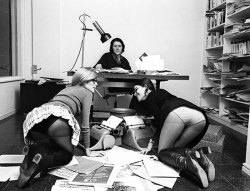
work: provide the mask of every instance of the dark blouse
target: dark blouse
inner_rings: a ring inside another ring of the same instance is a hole
[[[103,55],[97,63],[96,65],[99,64],[101,64],[103,69],[110,69],[116,67],[120,67],[127,70],[131,70],[131,68],[128,61],[125,57],[121,56],[121,59],[119,64],[114,57],[115,56],[111,53],[109,52],[104,54]]]

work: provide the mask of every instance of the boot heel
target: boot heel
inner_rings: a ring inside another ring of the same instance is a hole
[[[29,151],[29,147],[28,146],[24,146],[22,150],[22,154],[27,155]]]
[[[28,163],[29,159],[28,153],[29,151],[29,147],[28,146],[24,146],[22,150],[22,154],[26,155],[25,156],[23,161],[21,165],[20,166],[20,173],[26,170],[27,168]]]

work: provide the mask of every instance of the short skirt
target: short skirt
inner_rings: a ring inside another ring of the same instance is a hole
[[[31,140],[28,136],[27,138],[28,133],[33,126],[48,118],[52,115],[56,117],[59,117],[67,120],[69,125],[73,130],[72,136],[71,139],[71,143],[76,147],[79,141],[81,130],[79,125],[73,114],[67,109],[62,106],[56,105],[45,104],[41,106],[33,109],[32,111],[28,113],[25,120],[23,124],[23,131],[25,144],[29,144]]]

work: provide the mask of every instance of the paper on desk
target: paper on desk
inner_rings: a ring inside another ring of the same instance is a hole
[[[160,58],[160,55],[149,55],[145,57],[142,57],[142,60],[138,59],[135,62],[135,64],[137,68],[137,70],[162,70],[164,67],[164,60]]]
[[[3,164],[21,164],[23,162],[25,155],[1,155],[0,158],[0,165]]]
[[[20,174],[19,172],[19,168],[21,167],[17,166],[11,166],[9,167],[0,167],[0,182],[4,182],[8,180],[17,180]]]
[[[179,171],[178,171],[171,167],[157,160],[151,159],[145,159],[144,158],[143,163],[149,176],[152,177],[179,177]]]

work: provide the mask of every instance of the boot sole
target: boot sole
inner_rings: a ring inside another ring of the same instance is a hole
[[[211,154],[212,152],[211,153],[211,148],[209,147],[200,147],[202,148],[198,149],[198,151],[200,154],[208,164],[208,166],[203,168],[206,168],[206,173],[207,171],[208,180],[211,181],[209,182],[214,181],[215,177],[215,169],[214,165],[210,159],[205,155],[207,154]]]
[[[208,180],[211,181],[209,182],[214,181],[215,177],[215,169],[214,165],[208,157],[204,154],[203,155],[203,156],[206,160],[208,163],[208,167],[207,172]]]
[[[30,168],[25,170],[24,171],[20,173],[20,175],[18,179],[18,187],[21,188],[22,188],[27,185],[27,183],[39,173],[39,163],[41,162],[42,158],[41,154],[36,154],[33,159],[32,162],[33,162]]]
[[[195,175],[196,175],[204,188],[207,188],[209,184],[208,183],[208,178],[206,173],[196,160],[195,160],[189,155],[188,154],[187,158],[192,165],[193,163],[193,165],[196,169]]]

